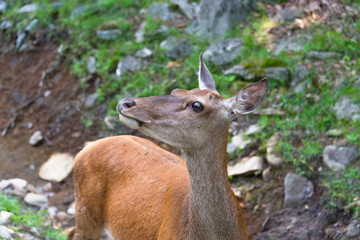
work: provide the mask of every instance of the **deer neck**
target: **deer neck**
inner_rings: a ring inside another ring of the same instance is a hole
[[[186,163],[189,174],[190,186],[190,214],[192,223],[190,231],[191,239],[247,239],[242,236],[243,231],[239,230],[241,222],[239,222],[239,211],[238,204],[235,199],[228,179],[227,172],[226,149],[227,145],[227,129],[221,136],[226,136],[219,140],[215,138],[203,148],[192,151],[185,151],[186,157]]]

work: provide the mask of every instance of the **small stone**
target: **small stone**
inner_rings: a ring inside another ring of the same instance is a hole
[[[121,30],[117,29],[112,29],[110,30],[97,30],[96,33],[98,38],[102,40],[109,40],[107,41],[115,40],[120,37],[121,33],[122,34]]]
[[[312,40],[312,36],[310,35],[301,35],[297,36],[294,36],[284,40],[282,40],[278,43],[274,49],[273,53],[278,56],[281,52],[286,51],[294,51],[294,52],[303,50],[303,48],[304,44],[311,41]]]
[[[118,117],[111,116],[107,116],[104,118],[104,122],[107,128],[111,130],[115,130],[116,128],[115,126],[118,120]]]
[[[187,0],[171,0],[171,3],[178,5],[179,7],[189,20],[193,20],[196,15],[196,9],[198,8],[198,4],[195,2],[191,2],[191,4],[189,4]]]
[[[351,238],[360,237],[360,222],[356,218],[352,220],[348,226],[346,230],[346,237]]]
[[[243,79],[247,80],[251,80],[255,78],[256,77],[254,73],[253,69],[249,69],[244,67],[245,66],[240,65],[236,65],[231,68],[224,71],[224,74],[227,75],[235,75],[241,77]]]
[[[250,126],[249,127],[245,133],[246,135],[250,135],[260,132],[262,128],[260,125],[256,124]]]
[[[23,42],[27,35],[25,32],[19,30],[17,34],[16,42],[15,44],[15,48],[19,50],[21,46],[23,43]]]
[[[59,221],[65,221],[69,218],[68,214],[62,211],[59,211],[55,216],[55,218]]]
[[[277,147],[278,143],[280,140],[280,135],[277,131],[276,134],[275,132],[271,138],[267,141],[266,150],[267,151],[266,156],[267,162],[272,166],[277,167],[281,166],[284,162],[284,158],[283,160],[279,155],[280,155],[277,151]]]
[[[320,60],[338,59],[340,59],[343,55],[339,53],[333,52],[327,52],[311,50],[312,51],[307,52],[305,56],[305,57],[309,59]]]
[[[32,33],[33,31],[33,30],[38,22],[38,19],[37,18],[33,19],[25,28],[25,31]]]
[[[135,42],[140,43],[138,42],[142,42],[144,41],[144,37],[145,31],[146,22],[143,22],[140,26],[138,30],[135,33]]]
[[[58,208],[54,206],[49,206],[51,207],[47,207],[47,213],[48,213],[50,217],[55,217],[57,213],[58,209]]]
[[[240,55],[240,51],[243,44],[242,45],[242,40],[237,38],[232,38],[234,39],[227,39],[216,42],[210,46],[209,47],[204,53],[203,55],[204,59],[218,65],[222,65],[230,62]]]
[[[285,177],[284,182],[285,194],[284,203],[284,207],[294,206],[294,207],[299,205],[300,204],[305,200],[309,198],[313,195],[313,184],[304,177],[292,173],[288,173]]]
[[[274,79],[279,81],[280,82],[285,84],[289,82],[290,78],[290,73],[288,69],[284,67],[269,67],[264,69],[264,75],[265,77]]]
[[[325,165],[334,171],[339,171],[343,168],[344,168],[351,162],[358,158],[359,154],[356,149],[357,148],[351,147],[340,147],[333,145],[329,145],[325,147],[323,154],[323,161]]]
[[[0,181],[0,191],[5,194],[10,194],[20,196],[24,196],[26,193],[26,188],[27,184],[28,184],[26,180],[18,178],[13,178],[15,179],[9,179]]]
[[[86,62],[87,68],[88,73],[90,74],[94,74],[96,71],[96,60],[94,56],[92,56],[88,58]]]
[[[0,23],[0,30],[5,30],[11,28],[13,24],[11,24],[13,23],[7,20],[6,20]]]
[[[329,130],[325,133],[329,136],[335,137],[339,137],[339,136],[343,135],[343,131],[340,129],[331,129]]]
[[[51,155],[51,156],[40,168],[39,173],[39,177],[45,180],[59,182],[63,181],[70,173],[72,171],[74,158],[71,154],[67,153],[55,153]]]
[[[263,169],[263,164],[264,162],[262,157],[256,156],[252,156],[254,157],[246,157],[241,159],[238,163],[233,166],[228,166],[228,175],[230,176],[246,174],[250,174],[258,171],[262,171]]]
[[[243,149],[250,143],[252,142],[248,139],[247,139],[246,135],[242,132],[241,132],[239,133],[233,137],[231,143],[232,141],[232,144],[241,149]]]
[[[173,46],[167,49],[166,53],[165,51],[165,56],[172,59],[177,59],[183,57],[190,56],[192,52],[192,48],[191,44],[188,40],[184,39],[182,39]]]
[[[236,147],[233,143],[228,143],[227,148],[227,153],[232,153],[237,149],[237,145]]]
[[[338,100],[333,108],[333,110],[338,118],[340,119],[353,120],[360,120],[360,106],[354,103],[352,103],[350,99],[346,97],[343,97]]]
[[[274,22],[287,21],[291,21],[295,19],[296,18],[300,18],[302,15],[302,10],[299,8],[291,7],[289,8],[284,8],[280,10],[272,20]]]
[[[33,206],[42,207],[43,207],[47,205],[48,201],[47,197],[43,195],[33,193],[29,193],[25,196],[24,201],[28,204]]]
[[[71,215],[75,215],[76,211],[75,208],[76,210],[76,204],[74,201],[67,210],[67,214]]]
[[[129,71],[134,72],[140,70],[143,66],[142,67],[142,62],[138,59],[131,56],[126,56],[119,62],[116,71],[116,76],[120,77],[122,76]]]
[[[29,144],[33,146],[34,146],[40,143],[43,139],[42,132],[38,130],[39,131],[35,131],[32,135],[29,140]]]
[[[10,217],[14,215],[10,212],[6,211],[1,211],[0,214],[0,225],[5,225],[9,223],[10,221]]]
[[[85,108],[89,109],[95,106],[97,96],[96,93],[92,93],[94,94],[91,94],[86,97],[85,104]]]
[[[271,168],[269,167],[265,169],[264,169],[262,173],[262,177],[265,182],[269,182],[270,180],[270,174]]]
[[[168,3],[159,3],[155,2],[150,5],[148,9],[148,15],[153,18],[159,18],[164,21],[167,21],[173,19],[174,15],[170,12]]]
[[[149,49],[148,48],[145,48],[141,49],[137,51],[136,51],[135,55],[136,57],[145,58],[149,58],[153,56],[153,52]]]
[[[36,4],[27,4],[29,5],[25,5],[21,7],[21,8],[16,11],[19,13],[27,13],[36,11],[38,8]]]
[[[3,239],[13,239],[12,235],[16,233],[11,229],[8,228],[4,226],[0,226],[0,238]]]
[[[7,7],[7,3],[4,1],[0,1],[0,12],[3,13],[4,13]]]

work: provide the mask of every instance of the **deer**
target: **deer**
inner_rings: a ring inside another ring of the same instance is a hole
[[[247,240],[247,235],[245,222],[237,199],[232,191],[227,172],[226,148],[230,122],[239,114],[246,114],[255,110],[265,97],[269,83],[267,78],[246,86],[231,98],[224,98],[217,92],[214,80],[200,55],[200,61],[198,81],[199,89],[188,90],[176,89],[169,95],[121,99],[117,106],[120,121],[126,126],[169,145],[183,150],[186,160],[164,149],[147,139],[129,135],[124,135],[108,137],[88,143],[75,157],[73,172],[76,204],[75,227],[67,236],[67,240],[92,239],[99,239],[105,231],[115,240],[170,240]]]

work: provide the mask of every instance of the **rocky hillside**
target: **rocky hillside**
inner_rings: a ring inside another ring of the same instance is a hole
[[[115,134],[140,134],[121,125],[117,119],[115,107],[119,98],[169,94],[173,88],[193,89],[197,87],[198,58],[201,51],[222,96],[230,97],[247,84],[265,77],[270,79],[270,90],[263,105],[254,114],[240,116],[231,123],[228,150],[228,174],[235,193],[243,209],[250,239],[360,239],[360,233],[360,93],[360,2],[347,0],[256,1],[238,0],[210,0],[192,1],[184,0],[152,1],[128,0],[50,1],[0,1],[0,100],[1,160],[0,203],[0,236],[5,239],[64,239],[64,234],[74,223],[74,204],[71,168],[73,157],[85,141]],[[180,154],[177,150],[160,143],[165,148]]]

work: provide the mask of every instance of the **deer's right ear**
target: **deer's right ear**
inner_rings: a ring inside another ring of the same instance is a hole
[[[266,94],[268,87],[269,82],[268,79],[263,79],[253,84],[246,86],[238,92],[238,94],[230,99],[230,105],[231,111],[235,114],[246,114],[251,112],[255,110],[260,104],[263,100]]]
[[[203,61],[202,57],[202,53],[201,52],[199,59],[199,79],[198,77],[199,86],[200,90],[207,90],[215,92],[217,92],[214,80],[208,69]]]

